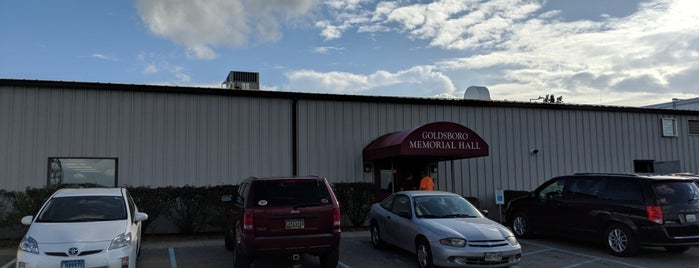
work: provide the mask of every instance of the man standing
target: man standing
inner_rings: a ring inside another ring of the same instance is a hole
[[[434,184],[432,178],[428,175],[427,171],[423,170],[421,172],[422,180],[421,178],[419,189],[422,190],[434,190]]]

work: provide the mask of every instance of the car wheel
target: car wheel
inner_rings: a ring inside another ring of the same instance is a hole
[[[638,243],[634,235],[628,227],[622,224],[613,224],[606,229],[605,236],[606,246],[612,255],[623,257],[630,256],[634,255],[638,249]]]
[[[673,253],[683,253],[690,249],[690,247],[688,246],[666,246],[664,247],[668,252]]]
[[[516,213],[512,221],[511,226],[513,233],[519,238],[524,238],[531,237],[532,233],[529,226],[527,218],[521,213]]]
[[[418,241],[416,245],[416,256],[418,264],[418,267],[423,268],[430,268],[434,267],[433,262],[431,250],[429,243],[424,238],[419,240]]]
[[[335,248],[330,251],[330,252],[323,254],[319,256],[320,264],[321,268],[336,268],[338,264],[339,260],[339,248]]]
[[[374,247],[375,248],[379,249],[383,247],[384,242],[382,241],[378,224],[375,223],[371,225],[370,233],[371,231],[371,242]]]
[[[227,230],[225,233],[224,238],[225,246],[228,251],[233,251],[235,247],[235,243],[233,234],[232,230]]]

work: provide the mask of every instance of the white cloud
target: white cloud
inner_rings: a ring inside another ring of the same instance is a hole
[[[341,47],[327,46],[323,46],[325,47],[316,47],[311,50],[314,52],[320,54],[329,54],[343,51],[344,49]]]
[[[102,54],[96,53],[94,53],[90,55],[90,57],[101,60],[113,61],[117,61],[119,59]]]
[[[158,69],[156,65],[154,64],[147,64],[143,71],[143,74],[153,74],[158,72]]]
[[[201,0],[197,1],[181,0],[137,0],[136,5],[140,16],[151,32],[187,47],[187,55],[194,58],[203,59],[210,59],[217,58],[213,48],[220,45],[231,46],[242,46],[250,42],[275,42],[281,38],[279,22],[303,15],[315,5],[317,0],[287,0],[283,1],[261,0]]]
[[[286,75],[289,80],[289,84],[284,87],[287,89],[301,90],[305,92],[317,92],[343,94],[393,95],[394,96],[424,96],[453,95],[455,88],[450,79],[445,75],[436,71],[430,66],[417,66],[409,69],[400,71],[393,73],[386,71],[377,71],[371,74],[365,75],[355,74],[344,72],[320,72],[309,70],[300,70],[287,73]]]

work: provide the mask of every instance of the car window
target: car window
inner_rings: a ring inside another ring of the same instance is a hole
[[[380,206],[384,208],[385,209],[390,211],[392,208],[393,202],[395,198],[395,196],[390,196],[382,201],[381,200]]]
[[[670,181],[664,182],[654,182],[654,189],[656,193],[656,197],[660,205],[677,204],[684,204],[692,202],[696,202],[699,198],[699,189],[696,184],[690,182],[678,181]]]
[[[410,200],[407,196],[403,195],[400,195],[396,197],[394,202],[391,211],[396,214],[402,213],[401,212],[410,214],[411,210],[410,205]]]
[[[631,180],[625,180],[609,179],[605,187],[604,197],[608,200],[620,201],[631,202],[641,202],[644,200],[642,191],[641,187],[637,181]]]
[[[414,198],[416,218],[450,218],[461,217],[465,218],[472,217],[482,217],[482,214],[472,205],[465,199],[457,196],[419,196]]]
[[[254,187],[252,188],[255,206],[287,206],[310,205],[323,205],[330,204],[331,198],[325,182],[317,180],[271,180],[267,181],[261,181],[255,182]]]
[[[136,208],[135,202],[133,200],[131,196],[127,190],[126,194],[128,203],[129,210],[133,221],[133,218],[135,218]]]
[[[564,189],[564,197],[572,199],[593,199],[598,197],[601,188],[602,180],[598,178],[569,178],[566,182]]]
[[[127,218],[127,214],[124,199],[120,196],[77,196],[75,197],[59,197],[50,199],[45,208],[38,214],[37,222],[78,222],[101,221],[123,220]]]
[[[539,191],[538,196],[543,199],[548,199],[557,198],[561,196],[565,183],[565,182],[564,178],[561,178],[554,181]]]

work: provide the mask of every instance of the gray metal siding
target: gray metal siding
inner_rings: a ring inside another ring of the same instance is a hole
[[[146,186],[235,184],[246,176],[278,176],[291,174],[291,101],[280,99],[242,98],[189,94],[176,94],[78,89],[40,88],[14,88],[2,87],[0,91],[0,125],[4,126],[0,134],[0,160],[3,164],[0,173],[1,189],[15,190],[46,185],[48,157],[74,157],[79,158],[102,157],[118,158],[118,185]]]

